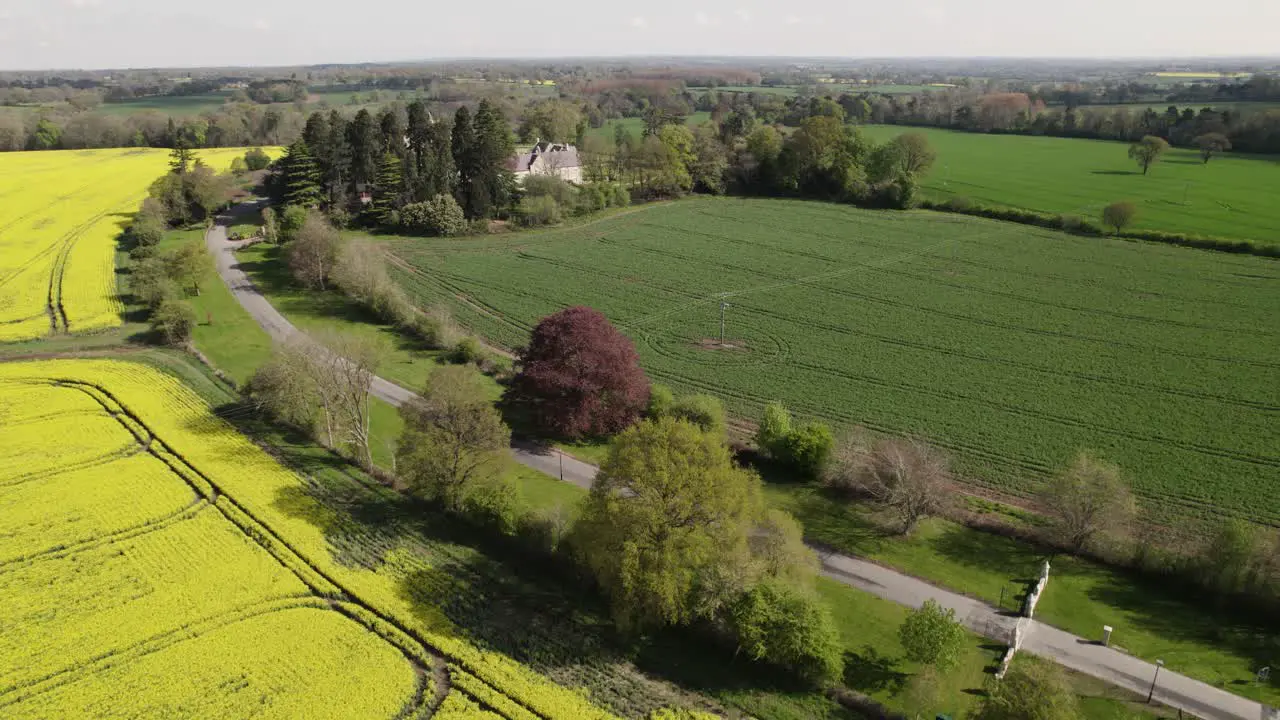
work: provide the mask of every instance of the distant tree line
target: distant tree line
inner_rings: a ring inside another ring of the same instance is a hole
[[[1132,141],[1148,136],[1158,136],[1179,147],[1199,147],[1196,139],[1208,134],[1223,135],[1236,151],[1259,153],[1280,153],[1280,111],[1263,109],[1250,111],[1169,106],[1163,112],[1150,107],[1138,113],[1132,106],[1048,108],[1025,93],[1008,93],[968,96],[958,93],[932,93],[906,97],[869,96],[853,99],[867,103],[860,120],[878,123],[929,126],[969,131]]]

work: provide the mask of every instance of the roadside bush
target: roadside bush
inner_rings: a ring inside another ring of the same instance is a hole
[[[829,426],[823,423],[814,421],[795,426],[786,436],[782,444],[782,456],[778,459],[790,465],[798,471],[808,476],[815,477],[821,474],[831,454],[834,444],[834,436]]]
[[[248,150],[245,154],[243,160],[248,170],[255,171],[266,169],[270,163],[270,158],[265,151],[260,148],[255,147]]]
[[[295,239],[308,218],[307,208],[301,206],[291,205],[283,208],[278,219],[278,234],[280,243],[289,243]]]
[[[726,434],[727,428],[726,412],[720,400],[713,396],[706,394],[695,394],[677,398],[670,406],[667,415],[679,419],[685,420],[699,427],[704,431],[722,437]]]
[[[319,212],[306,213],[306,219],[287,249],[287,261],[294,278],[305,287],[322,290],[326,288],[343,248],[343,240],[341,236]],[[293,208],[288,208],[285,214],[286,219]]]
[[[843,647],[836,627],[829,612],[812,592],[774,579],[766,579],[744,593],[730,609],[728,621],[730,631],[740,650],[753,659],[789,670],[816,687],[838,680],[843,672]]]
[[[485,358],[485,353],[483,348],[477,339],[473,337],[464,337],[457,341],[450,353],[450,360],[456,364],[477,364]]]
[[[447,309],[438,305],[432,307],[422,314],[416,314],[410,329],[429,347],[433,349],[443,349],[453,346],[457,341],[458,330],[454,324]]]
[[[536,197],[526,197],[521,201],[517,210],[517,217],[520,224],[526,227],[536,227],[552,225],[561,222],[562,218],[560,205],[550,196],[538,196]]]
[[[756,434],[757,445],[777,462],[790,466],[801,474],[815,477],[821,474],[834,448],[834,437],[829,426],[820,422],[793,424],[790,412],[781,403],[773,402],[766,406]]]
[[[974,206],[972,199],[967,196],[955,196],[950,198],[946,202],[947,208],[954,212],[963,213],[969,212]]]
[[[486,235],[492,232],[491,222],[487,219],[483,218],[478,218],[468,222],[465,233],[469,235]]]
[[[1081,717],[1077,699],[1061,669],[1052,663],[1035,660],[1024,660],[1016,663],[1002,681],[993,683],[974,716],[980,720],[1076,720]]]
[[[405,205],[400,212],[400,226],[410,233],[448,237],[455,236],[465,231],[467,224],[463,210],[451,195],[441,194],[425,202]]]
[[[385,258],[379,250],[363,245],[348,243],[341,247],[336,261],[329,275],[334,286],[343,293],[360,304],[381,321],[406,330],[413,331],[417,317],[415,309],[405,293],[391,281],[385,270]]]
[[[791,431],[791,414],[782,403],[775,401],[766,405],[755,438],[757,446],[763,451],[770,454],[784,442],[786,437]]]
[[[187,342],[190,338],[197,321],[195,311],[187,302],[170,297],[162,300],[151,316],[151,326],[153,330],[159,332],[168,344],[177,345]]]
[[[130,289],[134,296],[142,303],[154,311],[165,299],[181,297],[176,283],[169,276],[167,263],[161,258],[153,255],[142,260],[134,265],[130,274]]]
[[[646,412],[647,417],[655,419],[661,417],[667,416],[675,402],[675,397],[673,392],[668,386],[660,384],[652,384],[650,390],[650,394],[648,406]]]

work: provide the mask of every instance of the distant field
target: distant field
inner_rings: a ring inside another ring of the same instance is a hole
[[[608,120],[601,128],[592,128],[587,131],[587,136],[595,136],[604,138],[612,142],[615,137],[616,127],[621,126],[638,139],[642,137],[644,130],[644,122],[641,117]],[[686,125],[692,127],[710,121],[710,112],[695,112],[686,118]]]
[[[892,126],[866,126],[863,132],[880,142],[907,131],[926,133],[938,154],[938,161],[923,183],[928,195],[941,199],[962,195],[982,203],[1004,205],[1057,213],[1073,213],[1096,221],[1105,205],[1126,199],[1137,203],[1140,209],[1134,228],[1280,242],[1280,203],[1275,202],[1275,189],[1280,187],[1280,158],[1223,155],[1204,165],[1195,150],[1171,149],[1145,176],[1128,156],[1126,143],[1077,139],[985,134]]]
[[[104,150],[21,152],[0,153],[0,342],[27,340],[58,332],[85,332],[119,325],[121,307],[116,295],[115,258],[116,238],[147,192],[149,185],[168,170],[168,151],[156,149],[112,149]],[[243,149],[200,150],[200,156],[219,170],[226,170],[232,158],[244,153]]]
[[[155,110],[175,115],[196,115],[221,107],[227,100],[229,93],[214,93],[210,94],[185,96],[160,96],[139,98],[123,102],[105,103],[100,106],[98,111],[110,114],[126,115],[147,110]]]
[[[1139,114],[1149,108],[1163,114],[1170,105],[1176,106],[1180,109],[1191,108],[1198,112],[1200,108],[1209,107],[1218,111],[1229,110],[1242,113],[1260,112],[1280,109],[1280,102],[1204,102],[1200,103],[1178,102],[1170,102],[1162,100],[1153,100],[1144,102],[1122,103],[1087,105],[1081,106],[1082,109],[1107,111],[1124,110]],[[1064,110],[1064,106],[1050,106],[1052,110]]]
[[[797,95],[802,88],[813,88],[817,94],[824,95],[846,93],[856,94],[860,93],[909,94],[939,90],[944,88],[931,85],[905,85],[885,84],[877,85],[842,83],[820,83],[809,85],[773,86],[722,86],[714,88],[695,87],[689,89],[694,92],[713,90],[719,92],[752,93],[790,97]]]
[[[1174,71],[1172,72],[1156,72],[1151,74],[1157,77],[1184,79],[1237,79],[1250,77],[1254,74],[1250,72],[1207,72],[1185,71]]]
[[[587,225],[505,238],[393,242],[393,251],[416,269],[394,274],[421,304],[446,303],[463,323],[505,346],[522,346],[536,320],[567,305],[588,304],[603,311],[636,341],[645,368],[656,381],[718,395],[739,416],[754,420],[764,403],[779,398],[806,415],[889,433],[922,433],[956,454],[961,472],[977,483],[1015,494],[1028,494],[1083,447],[1121,464],[1149,506],[1168,512],[1214,515],[1218,509],[1280,524],[1280,467],[1276,429],[1280,403],[1280,265],[1269,259],[1059,234],[1007,223],[929,212],[891,213],[796,201],[700,199],[645,208]],[[714,349],[721,293],[726,294],[729,349]]]

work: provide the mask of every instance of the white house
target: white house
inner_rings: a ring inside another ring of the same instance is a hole
[[[508,160],[508,169],[512,171],[518,181],[529,175],[553,175],[569,182],[580,183],[584,177],[578,151],[573,145],[538,141],[530,152],[520,154]]]

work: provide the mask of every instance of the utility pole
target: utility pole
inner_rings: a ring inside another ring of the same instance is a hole
[[[725,311],[731,306],[729,303],[722,301],[720,305],[720,340],[721,344],[724,344],[726,335],[725,332]]]

